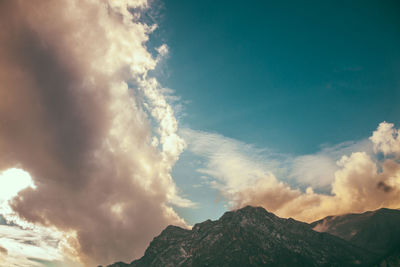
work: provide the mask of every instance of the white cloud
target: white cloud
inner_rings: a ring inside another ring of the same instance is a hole
[[[379,162],[373,154],[369,141],[365,140],[355,143],[345,143],[330,147],[326,146],[319,152],[313,155],[305,155],[296,157],[277,154],[275,158],[268,150],[262,150],[235,140],[220,135],[190,130],[185,129],[182,135],[188,143],[188,148],[191,152],[201,156],[207,161],[198,171],[212,177],[211,185],[220,190],[221,194],[230,201],[231,207],[237,208],[246,205],[260,205],[273,212],[284,217],[292,217],[306,221],[311,221],[329,215],[378,209],[382,207],[395,208],[400,207],[400,164],[391,159]],[[282,173],[296,179],[296,184],[307,186],[305,193],[281,178]],[[328,185],[331,192],[323,193],[315,193],[315,188],[320,188]],[[361,149],[365,151],[356,152]]]
[[[399,130],[394,128],[394,124],[385,122],[379,123],[379,125],[377,130],[373,132],[373,134],[370,138],[374,145],[374,151],[381,152],[385,155],[395,155],[396,157],[400,157],[400,143]]]
[[[316,153],[291,157],[288,161],[288,176],[296,182],[301,185],[311,186],[316,189],[327,191],[331,191],[331,185],[335,178],[334,174],[339,168],[337,161],[344,155],[349,155],[355,151],[365,151],[370,154],[372,151],[372,146],[368,139],[355,142],[345,142],[337,145],[331,146],[326,145],[322,147],[322,149]]]
[[[228,138],[218,134],[209,133],[187,129],[179,131],[188,144],[188,150],[207,159],[204,167],[197,170],[198,172],[215,178],[214,186],[228,194],[232,194],[241,189],[255,182],[260,177],[269,177],[275,179],[270,169],[279,169],[279,164],[277,159],[272,160],[273,155],[268,153],[268,151],[261,150],[236,140]],[[275,155],[278,157],[281,155]]]
[[[74,255],[69,253],[73,252],[64,238],[63,234],[55,229],[37,226],[32,224],[25,223],[24,227],[18,225],[13,222],[7,224],[0,224],[0,247],[3,253],[0,253],[1,266],[19,267],[42,266],[44,265],[40,262],[54,262],[53,266],[81,267],[82,265],[78,262],[74,260]]]

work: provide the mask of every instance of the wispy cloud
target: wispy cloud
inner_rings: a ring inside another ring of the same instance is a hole
[[[312,186],[314,189],[321,190],[328,192],[332,189],[331,185],[335,178],[334,174],[339,168],[337,161],[341,159],[343,155],[349,155],[353,152],[358,151],[364,151],[372,155],[372,144],[366,139],[356,142],[346,142],[336,145],[330,146],[328,145],[322,146],[321,150],[313,154],[302,155],[289,157],[289,160],[284,164],[288,170],[288,176],[291,180],[292,183],[297,183],[304,186]]]
[[[53,261],[58,262],[61,267],[61,263],[67,261],[70,267],[79,266],[81,264],[74,263],[65,258],[62,252],[63,245],[60,240],[60,234],[41,228],[22,228],[16,225],[0,225],[0,257],[2,266],[43,266],[39,261]]]
[[[267,150],[263,150],[236,140],[228,138],[218,134],[204,132],[187,129],[183,129],[179,132],[188,144],[188,150],[206,159],[205,166],[196,170],[211,177],[218,178],[212,183],[217,187],[227,192],[232,193],[236,190],[246,186],[254,182],[260,177],[274,177],[270,170],[278,170],[280,167],[279,158],[286,160],[283,155],[275,154]]]
[[[398,153],[395,148],[387,149],[385,145],[396,146],[397,136],[392,124],[382,123],[371,137],[372,142],[365,140],[358,142],[349,142],[334,146],[325,146],[317,154],[294,157],[290,155],[274,154],[267,150],[257,149],[250,145],[216,134],[195,131],[186,129],[182,134],[188,144],[188,148],[191,152],[201,156],[206,160],[205,165],[197,170],[212,177],[211,185],[220,190],[221,194],[229,200],[232,208],[240,207],[244,205],[260,205],[273,212],[284,217],[292,217],[306,221],[311,221],[328,215],[377,209],[381,207],[396,208],[400,206],[400,165],[394,160],[390,158],[379,161],[371,148],[375,145],[375,150],[388,151],[393,154]],[[325,192],[316,193],[316,189],[325,189]]]

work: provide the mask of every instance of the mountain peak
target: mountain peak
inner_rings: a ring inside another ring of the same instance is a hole
[[[258,207],[248,205],[244,207],[223,213],[225,214],[219,219],[221,220],[239,218],[261,218],[268,217],[271,219],[279,219],[277,216],[272,213],[269,212],[263,208],[258,206]]]
[[[327,234],[313,231],[309,225],[292,219],[286,219],[280,218],[260,207],[247,206],[243,208],[227,212],[219,219],[215,221],[208,220],[194,225],[191,230],[183,229],[179,227],[169,226],[158,236],[153,240],[142,258],[125,266],[133,267],[156,266],[358,266],[371,261],[371,255],[362,249],[357,248],[343,240]],[[123,265],[110,265],[114,267]]]
[[[339,237],[353,244],[383,256],[387,253],[397,253],[400,246],[400,228],[398,227],[400,223],[400,210],[383,208],[373,211],[369,211],[358,214],[348,214],[337,216],[330,216],[312,223],[311,226],[315,230],[328,233]]]
[[[259,213],[263,213],[268,212],[264,208],[260,206],[255,206],[247,205],[243,207],[232,211],[237,212],[250,212],[254,213],[258,212]]]

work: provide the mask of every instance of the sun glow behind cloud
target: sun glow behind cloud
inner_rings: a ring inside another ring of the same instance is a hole
[[[21,169],[16,168],[12,168],[4,171],[0,173],[0,203],[7,201],[11,199],[16,196],[19,191],[28,187],[36,188],[32,179],[29,173]]]
[[[18,168],[11,168],[0,173],[0,254],[0,266],[16,266],[20,267],[43,266],[42,262],[54,262],[53,266],[64,266],[62,262],[68,262],[68,266],[80,266],[80,264],[67,259],[64,255],[68,246],[63,238],[63,234],[55,229],[42,227],[29,223],[19,217],[12,209],[9,204],[12,199],[18,196],[18,193],[28,188],[35,189],[36,187],[32,178],[28,172]]]
[[[78,260],[85,265],[108,264],[114,261],[129,261],[142,255],[150,240],[170,223],[186,227],[185,222],[170,205],[187,207],[195,205],[190,200],[182,197],[169,173],[186,145],[177,133],[177,122],[173,109],[168,102],[158,81],[149,75],[168,52],[166,44],[159,47],[154,57],[145,44],[158,25],[147,25],[141,21],[142,14],[148,7],[147,1],[137,0],[111,0],[95,1],[91,0],[31,1],[0,1],[0,87],[0,167],[1,171],[17,166],[31,174],[35,186],[27,187],[12,198],[19,186],[14,190],[5,189],[13,217],[37,230],[42,227],[61,234],[63,254]]]

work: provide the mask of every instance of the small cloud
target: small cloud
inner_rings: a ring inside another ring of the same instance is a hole
[[[0,254],[7,255],[8,254],[8,250],[1,246],[0,247]]]
[[[166,44],[162,44],[160,47],[156,48],[156,50],[158,53],[160,57],[164,57],[169,53],[169,49],[167,45]]]
[[[374,144],[374,148],[375,152],[379,152],[385,155],[392,155],[396,157],[400,157],[400,134],[399,130],[394,128],[394,123],[381,122],[378,127],[373,133],[373,135],[369,138],[372,142]]]
[[[385,183],[386,182],[380,181],[379,181],[377,185],[378,188],[383,190],[383,191],[387,193],[393,190],[393,188]]]

